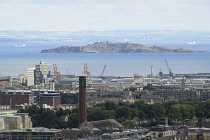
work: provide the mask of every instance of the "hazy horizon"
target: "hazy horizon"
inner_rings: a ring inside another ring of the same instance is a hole
[[[73,30],[75,31],[71,30],[67,31],[68,30],[11,30],[13,29],[9,30],[9,29],[7,30],[0,30],[1,31],[8,31],[23,32],[84,32],[88,31],[93,32],[103,32],[118,31],[203,31],[210,32],[210,29],[206,30],[192,30],[194,29],[190,30],[191,29],[187,30],[179,30],[177,29],[178,30],[172,29],[161,29],[163,30],[157,29],[144,29],[146,30],[142,29],[126,29],[128,30],[124,29],[126,30],[121,29],[117,30]]]

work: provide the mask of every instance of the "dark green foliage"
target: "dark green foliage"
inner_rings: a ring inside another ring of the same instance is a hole
[[[147,90],[152,91],[156,88],[152,86],[145,86],[144,85],[143,90]]]
[[[105,103],[105,106],[106,110],[116,110],[117,108],[117,104],[116,103],[112,101],[109,101]]]
[[[130,120],[127,120],[121,123],[127,128],[134,128],[135,127],[134,123]]]
[[[78,116],[79,118],[78,113],[71,113],[68,119],[69,119],[67,123],[66,124],[67,127],[70,128],[78,128],[79,124],[79,120]]]
[[[54,110],[46,109],[41,106],[40,107],[35,105],[31,105],[33,106],[27,106],[23,111],[23,109],[18,112],[25,113],[29,113],[29,116],[31,116],[33,124],[34,127],[38,127],[41,126],[49,128],[66,128],[66,127],[65,123],[62,122],[56,114]]]
[[[131,114],[132,116],[130,108],[126,106],[121,106],[117,108],[119,109],[116,110],[116,118],[120,118],[123,117],[127,119],[132,119],[132,118]]]
[[[138,118],[141,120],[145,120],[146,118],[146,114],[141,110],[139,110],[138,113]]]
[[[185,104],[174,104],[176,105],[172,105],[169,111],[169,113],[173,114],[172,118],[173,120],[177,119],[177,120],[192,119],[195,115],[195,107],[191,106],[193,105]]]
[[[147,127],[155,126],[158,125],[158,121],[156,121],[152,119],[151,121],[150,119],[148,126]]]
[[[71,112],[69,109],[65,110],[61,109],[63,108],[58,108],[60,109],[56,110],[56,116],[60,118],[61,116],[70,114]]]
[[[88,111],[88,120],[90,120],[94,121],[107,119],[105,110],[103,110],[99,108],[89,108]]]
[[[124,91],[136,91],[138,89],[135,87],[131,87],[129,88],[125,88]]]
[[[197,101],[173,101],[167,102],[160,104],[147,104],[142,101],[137,101],[132,104],[128,102],[122,102],[116,103],[112,101],[108,101],[101,104],[97,104],[93,107],[89,107],[87,111],[88,121],[94,121],[108,119],[115,119],[123,124],[128,128],[134,127],[133,120],[141,121],[146,119],[150,123],[141,124],[141,126],[149,127],[158,123],[158,118],[164,117],[168,117],[169,124],[172,124],[172,120],[179,120],[181,121],[187,119],[197,119],[200,123],[203,119],[210,118],[210,101],[203,102]],[[28,106],[24,109],[18,111],[21,112],[27,112],[31,116],[34,127],[38,127],[41,126],[51,128],[74,128],[78,127],[78,112],[79,112],[78,108],[71,110],[73,111],[60,109],[56,110],[51,110],[36,106],[37,105],[31,105],[33,106]],[[66,122],[61,121],[60,116],[69,114],[69,120]]]

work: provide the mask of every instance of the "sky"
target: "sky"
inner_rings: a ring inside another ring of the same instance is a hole
[[[34,31],[73,31],[90,30],[94,31],[127,30],[205,30],[210,30],[210,0],[0,0],[0,30]]]

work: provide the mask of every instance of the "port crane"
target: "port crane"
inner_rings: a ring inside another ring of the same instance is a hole
[[[56,75],[56,81],[59,82],[60,82],[60,72],[59,72],[56,64],[53,64],[53,74]]]
[[[172,71],[169,66],[167,60],[165,59],[166,64],[169,72],[169,77],[173,77],[173,75]]]
[[[69,78],[71,78],[70,74],[68,70],[69,69],[66,69],[68,74]]]
[[[100,78],[102,78],[106,67],[106,65],[105,65],[101,74],[99,77]]]
[[[162,78],[163,78],[163,73],[160,68],[159,76]]]
[[[85,73],[87,77],[90,77],[90,73],[91,74],[88,70],[88,66],[86,62],[84,65],[84,67],[83,76]]]

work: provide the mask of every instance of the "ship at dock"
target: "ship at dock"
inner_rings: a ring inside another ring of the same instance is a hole
[[[13,45],[13,47],[26,47],[26,45],[24,44],[20,45]]]
[[[186,42],[188,43],[184,43],[187,44],[197,44],[194,42]]]

